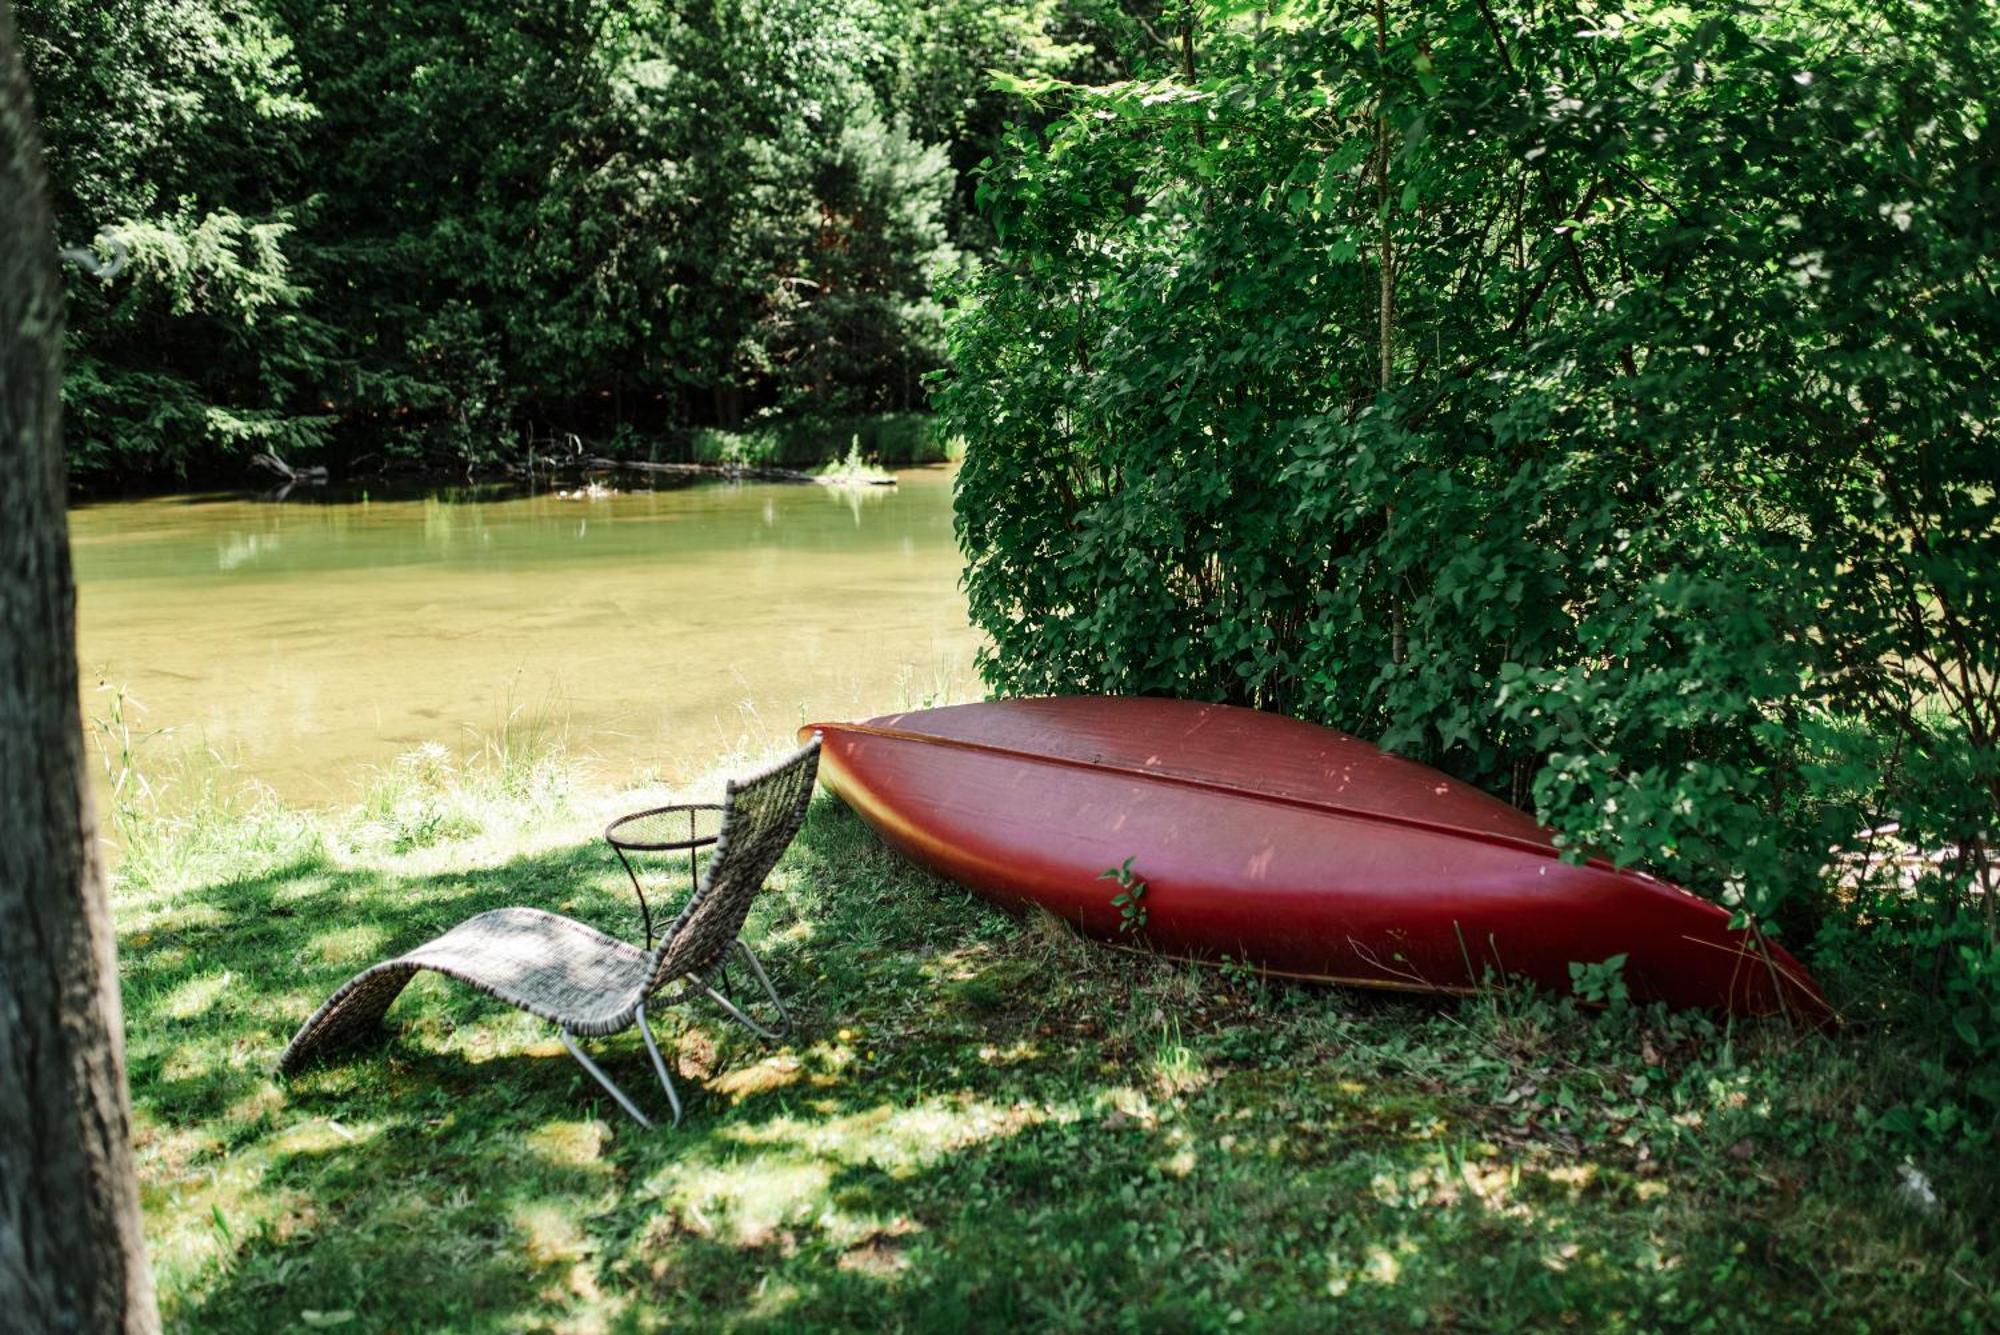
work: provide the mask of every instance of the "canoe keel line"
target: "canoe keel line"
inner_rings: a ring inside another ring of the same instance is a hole
[[[1752,1014],[1786,1011],[1819,1023],[1833,1016],[1817,986],[1790,955],[1752,930],[1730,931],[1726,911],[1663,881],[1598,861],[1565,862],[1552,836],[1525,814],[1434,771],[1327,728],[1237,707],[1138,697],[1060,697],[997,701],[801,728],[824,736],[820,779],[903,855],[1006,906],[1042,906],[1095,938],[1206,963],[1227,959],[1275,976],[1405,991],[1467,993],[1493,977],[1520,976],[1566,991],[1570,964],[1627,955],[1625,979],[1634,999]],[[1129,932],[1103,873],[1129,860],[1145,886],[1143,928]]]

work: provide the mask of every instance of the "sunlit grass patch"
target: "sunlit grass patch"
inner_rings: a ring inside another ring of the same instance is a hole
[[[603,1155],[609,1140],[608,1129],[602,1122],[593,1121],[552,1121],[536,1128],[524,1138],[527,1148],[553,1164],[571,1168],[596,1168],[604,1166]]]
[[[344,923],[315,933],[305,944],[305,951],[315,964],[363,967],[381,957],[387,941],[387,933],[383,927],[369,923]]]
[[[801,1062],[793,1056],[773,1056],[719,1075],[709,1081],[707,1087],[713,1093],[725,1096],[736,1102],[758,1095],[766,1095],[789,1087],[809,1078]]]

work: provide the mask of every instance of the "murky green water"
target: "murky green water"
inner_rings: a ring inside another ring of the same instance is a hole
[[[71,512],[86,715],[105,716],[112,687],[125,687],[133,731],[172,730],[141,745],[140,761],[212,749],[233,771],[304,803],[350,798],[370,771],[427,740],[460,749],[501,731],[565,730],[569,746],[614,779],[651,770],[669,778],[706,769],[722,751],[783,741],[804,717],[861,717],[977,689],[950,517],[950,474],[942,469],[904,472],[900,487],[845,491],[808,486],[715,484],[580,500],[551,495],[471,502],[433,498],[332,504],[181,497],[82,505]]]

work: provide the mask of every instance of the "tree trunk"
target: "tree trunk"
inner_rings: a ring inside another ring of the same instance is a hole
[[[62,299],[36,129],[9,0],[0,0],[0,1327],[31,1332],[151,1331],[159,1326],[141,1238],[112,933],[85,778],[74,633],[74,594],[68,552],[59,400]]]

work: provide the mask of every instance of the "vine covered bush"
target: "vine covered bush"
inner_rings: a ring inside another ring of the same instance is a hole
[[[1997,442],[2000,13],[1981,3],[1782,6],[1293,2],[1189,6],[1151,77],[1096,87],[1017,79],[1055,118],[1014,135],[987,165],[979,193],[1003,247],[958,293],[937,393],[942,428],[968,442],[957,502],[973,617],[992,640],[982,668],[1001,691],[1165,693],[1278,709],[1368,736],[1534,808],[1570,844],[1655,869],[1852,968],[1846,997],[1857,1010],[1918,985],[1952,990],[1949,1059],[1981,1070],[1983,1106],[2000,1107],[1994,901],[1981,893],[2000,807],[2000,447]],[[1859,868],[1870,842],[1934,854],[1919,875],[1869,876]]]

